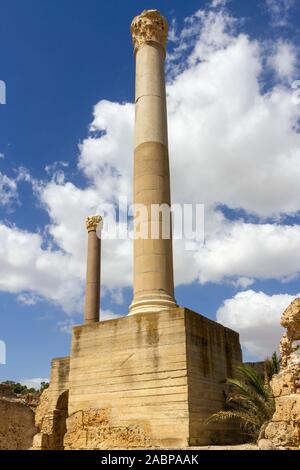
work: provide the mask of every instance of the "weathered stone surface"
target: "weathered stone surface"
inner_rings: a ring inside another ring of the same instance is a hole
[[[49,390],[43,397],[41,405],[44,414],[39,410],[37,415],[40,432],[46,436],[37,438],[34,444],[34,448],[97,449],[159,447],[177,447],[223,443],[235,443],[238,432],[226,423],[207,425],[206,421],[209,416],[223,407],[224,378],[233,376],[237,365],[241,364],[241,353],[238,334],[189,310],[178,308],[168,311],[142,314],[74,328],[70,360],[63,359],[54,361]],[[69,391],[68,414],[61,402],[67,386]]]
[[[280,447],[281,446],[289,448],[299,448],[299,426],[296,425],[290,422],[281,421],[279,422],[270,422],[266,430],[267,437],[271,440],[276,447]]]
[[[148,447],[150,440],[146,431],[140,426],[136,425],[126,426],[120,426],[112,425],[109,418],[109,411],[101,409],[90,409],[82,412],[80,411],[70,416],[67,421],[67,432],[64,441],[64,448],[69,450],[80,449],[87,449],[91,450],[102,449],[111,449],[115,447],[131,448],[138,447]]]
[[[206,426],[208,416],[223,406],[224,378],[233,375],[237,365],[242,363],[238,335],[232,331],[189,310],[177,308],[169,311],[142,314],[75,328],[73,337],[69,379],[69,415],[64,443],[65,448],[94,448],[125,447],[198,445],[219,442],[230,442],[232,435],[227,424]]]
[[[300,335],[300,298],[296,298],[287,308],[283,313],[281,320],[281,325],[285,328],[290,332],[294,332],[294,333],[298,332]]]
[[[275,399],[276,410],[273,416],[272,421],[293,421],[298,419],[300,420],[300,394],[293,394],[295,395],[282,396]]]
[[[282,338],[280,344],[280,349],[282,361],[282,368],[279,374],[275,375],[271,381],[271,385],[275,399],[275,412],[271,421],[268,425],[265,432],[266,437],[272,441],[277,447],[293,448],[300,449],[300,298],[294,300],[284,312],[282,316],[281,323],[287,329]]]
[[[43,421],[44,418],[48,411],[49,405],[49,389],[45,389],[41,395],[39,404],[36,409],[35,418],[35,423],[38,428],[41,429]]]
[[[258,445],[259,449],[264,451],[273,450],[275,449],[275,447],[271,440],[265,439],[261,439],[258,441]]]
[[[46,450],[63,449],[63,440],[66,430],[66,419],[68,415],[68,399],[69,377],[69,357],[65,358],[60,358],[52,360],[50,387],[43,392],[41,396],[40,403],[36,410],[35,422],[39,432],[34,438],[32,448],[34,450]]]
[[[273,393],[274,397],[287,396],[296,393],[295,375],[290,371],[284,371],[286,372],[281,371],[272,378],[271,382],[271,386]]]
[[[34,413],[24,400],[9,398],[0,398],[0,450],[27,450],[32,446],[33,438],[37,430],[34,423]]]
[[[165,18],[161,16],[157,10],[144,10],[142,14],[134,18],[131,26],[131,30],[135,51],[144,44],[148,42],[151,43],[156,43],[160,45],[165,49],[167,40],[168,28],[168,24]]]

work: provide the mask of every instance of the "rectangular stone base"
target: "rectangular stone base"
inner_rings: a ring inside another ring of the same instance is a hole
[[[224,401],[225,379],[234,375],[235,369],[242,361],[238,334],[209,319],[183,308],[177,308],[169,311],[132,316],[74,328],[68,385],[69,397],[67,428],[64,443],[66,449],[146,447],[185,447],[189,445],[203,445],[217,443],[235,442],[234,432],[225,424],[206,425],[206,420],[213,413],[222,408]]]

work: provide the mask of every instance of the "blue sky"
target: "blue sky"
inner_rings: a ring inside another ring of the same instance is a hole
[[[70,325],[81,322],[84,283],[85,239],[84,219],[101,201],[114,200],[116,194],[130,194],[131,182],[134,82],[134,62],[129,28],[132,18],[146,8],[158,8],[172,24],[167,66],[172,194],[175,201],[204,203],[206,208],[206,244],[195,253],[187,253],[181,245],[175,249],[176,298],[179,303],[240,331],[246,358],[259,359],[272,352],[281,334],[278,324],[281,311],[299,293],[300,247],[298,176],[300,169],[299,136],[297,131],[300,109],[291,86],[299,78],[297,48],[299,44],[299,6],[291,0],[223,1],[119,1],[101,2],[97,0],[1,0],[0,77],[7,85],[7,104],[0,106],[0,245],[0,340],[5,341],[7,349],[7,365],[0,365],[0,379],[28,380],[48,377],[51,358],[70,354]],[[127,313],[132,294],[129,243],[117,247],[108,243],[104,249],[102,303],[104,319]],[[119,180],[105,170],[107,163],[119,171]]]

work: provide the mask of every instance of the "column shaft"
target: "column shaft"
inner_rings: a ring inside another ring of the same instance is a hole
[[[99,322],[100,298],[100,273],[101,241],[97,235],[96,230],[90,230],[88,233],[88,242],[87,265],[86,290],[85,312],[84,317],[85,323],[92,323]]]
[[[136,48],[136,107],[135,130],[134,177],[134,204],[143,205],[147,211],[135,219],[135,238],[144,224],[148,235],[148,239],[134,238],[134,297],[130,310],[130,314],[158,311],[176,306],[174,295],[172,240],[171,218],[169,218],[169,238],[163,239],[162,217],[159,211],[153,211],[153,205],[164,205],[170,217],[170,180],[168,146],[167,117],[164,65],[164,48],[157,41],[146,41]],[[157,228],[158,238],[153,238],[152,228]]]

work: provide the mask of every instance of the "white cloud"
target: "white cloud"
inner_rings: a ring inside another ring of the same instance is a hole
[[[17,185],[14,179],[9,178],[8,176],[0,172],[0,205],[5,206],[10,206],[13,202],[17,201],[18,197]]]
[[[9,227],[0,223],[0,290],[15,293],[22,293],[20,300],[29,299],[28,294],[33,294],[46,298],[53,303],[61,305],[66,312],[81,310],[83,288],[80,270],[76,260],[69,255],[59,250],[44,249],[42,246],[44,241],[40,235],[20,230],[15,227]]]
[[[266,0],[266,5],[270,14],[273,26],[282,27],[287,26],[290,12],[295,3],[295,0]]]
[[[268,295],[262,292],[256,292],[252,290],[248,290],[237,294],[233,298],[225,300],[217,312],[217,321],[230,328],[240,333],[240,338],[242,346],[246,355],[254,356],[258,359],[263,360],[278,349],[279,341],[284,331],[280,324],[280,317],[284,310],[294,298],[300,295],[294,296],[287,294]]]
[[[216,8],[225,6],[228,2],[228,0],[212,0],[211,2],[211,6],[212,8]]]
[[[33,388],[37,390],[39,390],[42,382],[46,382],[49,383],[49,379],[47,378],[33,378],[29,379],[21,379],[20,382],[21,384],[26,386],[29,388]]]
[[[255,279],[286,279],[297,274],[300,267],[299,230],[297,226],[274,225],[263,223],[265,217],[278,217],[282,214],[293,214],[300,210],[299,190],[300,170],[300,136],[295,129],[300,110],[291,99],[292,90],[280,82],[266,93],[262,92],[261,83],[266,50],[259,42],[234,31],[237,22],[222,9],[197,12],[185,22],[184,30],[176,36],[175,56],[168,62],[171,67],[179,57],[181,67],[174,66],[168,85],[168,99],[172,196],[174,202],[200,202],[206,205],[206,244],[196,252],[184,251],[184,243],[176,242],[174,248],[175,274],[177,283],[229,281],[246,289]],[[102,100],[95,106],[93,119],[88,137],[80,144],[79,168],[87,178],[87,186],[82,190],[69,181],[65,173],[44,184],[33,182],[24,170],[22,179],[30,182],[51,219],[45,235],[50,234],[52,245],[47,237],[1,225],[0,236],[4,243],[0,245],[0,289],[18,293],[32,293],[59,304],[66,311],[82,311],[83,305],[87,236],[84,224],[86,216],[104,210],[104,203],[115,203],[120,196],[132,197],[132,177],[134,106],[130,103],[116,103]],[[105,240],[103,244],[102,265],[102,292],[117,300],[115,293],[132,284],[132,241]],[[261,218],[262,223],[230,222],[215,209],[219,202],[233,209],[240,208]],[[270,49],[269,54],[281,77],[291,72],[291,60],[284,61],[287,55],[286,51],[275,59],[274,50]],[[57,171],[58,166],[47,169],[52,173]]]
[[[268,61],[269,65],[273,68],[280,79],[287,79],[291,82],[295,76],[296,70],[297,56],[296,49],[294,45],[288,42],[281,40],[276,44],[274,54],[270,56]]]
[[[6,156],[2,153],[0,153],[0,159],[4,159],[5,157]]]
[[[300,226],[288,226],[272,224],[258,224],[244,223],[243,221],[231,222],[224,222],[218,226],[216,231],[208,234],[204,247],[199,249],[193,256],[198,267],[198,276],[201,283],[209,282],[220,282],[227,278],[235,281],[239,286],[246,287],[255,279],[284,279],[295,277],[300,270]]]
[[[17,296],[17,300],[25,305],[30,306],[35,305],[39,300],[39,298],[33,294],[31,293],[22,293]]]

